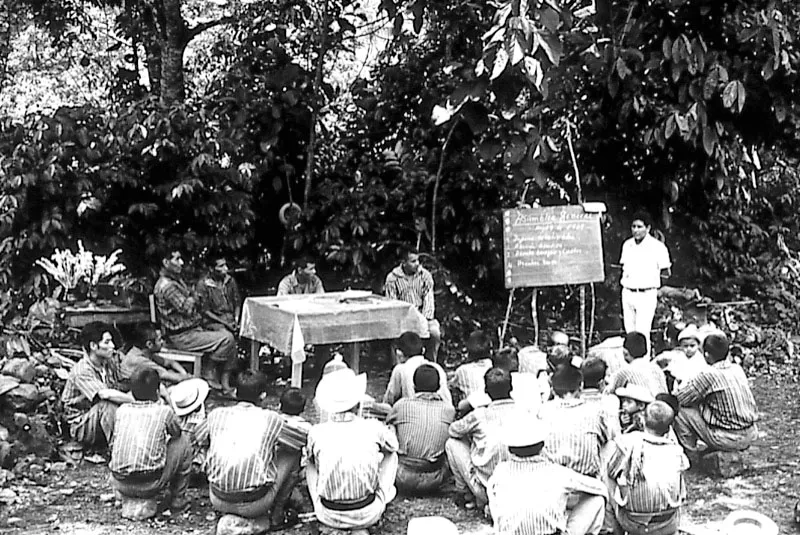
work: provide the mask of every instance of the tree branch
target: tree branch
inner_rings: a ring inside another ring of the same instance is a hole
[[[216,20],[200,23],[193,27],[188,29],[187,36],[187,43],[196,37],[201,33],[209,29],[220,25],[229,24],[235,21],[235,17],[227,16]]]

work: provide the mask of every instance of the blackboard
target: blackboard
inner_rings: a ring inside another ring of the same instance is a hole
[[[586,212],[582,206],[557,206],[551,207],[507,210],[503,212],[504,258],[504,276],[506,288],[523,287],[537,287],[567,284],[578,284],[604,281],[604,273],[600,214]]]

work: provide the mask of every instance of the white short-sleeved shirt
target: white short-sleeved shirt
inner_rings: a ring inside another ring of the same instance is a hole
[[[621,284],[624,288],[633,289],[642,289],[659,288],[661,284],[660,271],[671,267],[671,263],[668,250],[664,244],[649,234],[638,244],[633,237],[624,242],[620,259],[623,269]]]

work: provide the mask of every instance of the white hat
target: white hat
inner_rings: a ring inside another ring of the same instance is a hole
[[[775,522],[763,514],[754,511],[744,510],[738,510],[729,514],[724,521],[721,531],[727,535],[778,535],[779,529]]]
[[[209,385],[205,380],[197,378],[193,378],[181,382],[170,388],[169,391],[170,397],[173,403],[174,410],[177,416],[183,416],[192,413],[205,402],[209,392]]]
[[[343,357],[340,353],[334,353],[333,357],[324,365],[322,374],[323,376],[338,370],[347,369],[348,367],[347,363],[344,362]]]
[[[407,535],[428,535],[432,534],[443,535],[458,535],[459,531],[455,524],[451,521],[441,516],[430,516],[428,517],[422,517],[412,518],[408,524]]]
[[[315,400],[321,409],[330,413],[341,413],[351,409],[363,400],[366,392],[367,376],[363,374],[357,375],[350,368],[333,371],[323,376],[316,389]]]
[[[620,398],[627,398],[646,403],[651,403],[656,399],[647,388],[636,384],[628,384],[628,385],[617,389],[614,394]]]
[[[700,343],[702,343],[704,337],[700,333],[698,329],[694,324],[691,324],[679,332],[678,339],[679,342],[684,339],[692,338],[696,340]]]
[[[522,420],[514,425],[510,425],[505,432],[504,441],[505,445],[509,447],[524,447],[536,445],[545,441],[547,437],[547,433],[543,426],[532,423],[529,420],[523,421]]]

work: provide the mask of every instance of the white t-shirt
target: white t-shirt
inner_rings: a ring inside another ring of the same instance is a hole
[[[642,289],[659,288],[661,284],[660,271],[671,267],[671,263],[668,250],[664,244],[649,234],[638,244],[634,238],[630,238],[623,243],[620,261],[623,267],[621,284],[624,288],[633,289]]]

